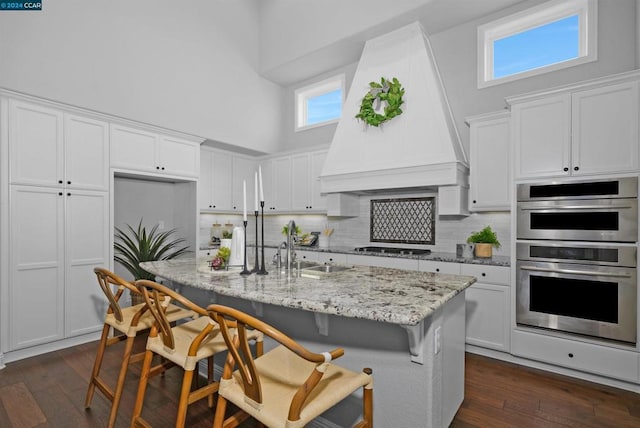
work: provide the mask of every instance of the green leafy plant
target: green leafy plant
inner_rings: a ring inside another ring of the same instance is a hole
[[[369,82],[370,90],[365,95],[362,100],[359,113],[354,116],[369,125],[377,127],[389,120],[403,113],[400,107],[404,102],[403,97],[405,91],[399,81],[395,77],[390,81],[382,77],[380,83],[374,82]],[[378,110],[382,102],[386,103],[384,110],[384,114],[377,113],[376,110]],[[374,109],[374,103],[376,103],[376,107]]]
[[[128,224],[126,231],[116,227],[114,247],[115,252],[114,259],[125,268],[133,275],[135,280],[142,279],[155,280],[155,275],[148,273],[139,266],[139,263],[148,261],[169,260],[190,252],[188,245],[181,245],[187,241],[182,238],[171,238],[176,231],[176,229],[160,232],[158,230],[158,225],[156,225],[148,232],[142,224],[142,218],[136,229]]]
[[[213,269],[216,270],[224,269],[228,262],[231,253],[230,248],[226,247],[220,247],[215,257],[211,260],[210,264]]]
[[[225,239],[232,239],[232,232],[227,230],[224,230],[222,233],[222,238]]]
[[[286,236],[288,233],[288,224],[285,224],[282,229],[282,234]],[[302,231],[300,227],[296,225],[295,235],[299,235],[303,232]]]
[[[467,238],[467,243],[482,243],[491,244],[493,247],[498,248],[501,246],[496,234],[491,228],[490,226],[486,226],[485,228],[478,232],[474,232]]]

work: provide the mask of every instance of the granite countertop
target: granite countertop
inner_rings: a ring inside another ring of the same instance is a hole
[[[477,280],[471,276],[451,275],[377,267],[355,266],[351,269],[327,275],[319,279],[303,277],[295,270],[291,276],[276,271],[274,267],[268,267],[270,274],[241,276],[238,271],[211,271],[207,264],[207,259],[179,259],[175,260],[140,263],[142,268],[153,274],[181,284],[211,291],[223,295],[269,304],[321,313],[403,325],[416,325]]]
[[[436,252],[432,251],[430,254],[416,255],[405,255],[389,253],[375,253],[354,251],[354,247],[348,247],[340,246],[323,249],[316,247],[295,246],[296,251],[307,251],[333,253],[371,256],[376,257],[401,258],[409,259],[428,260],[433,261],[454,263],[477,264],[498,266],[502,266],[506,267],[510,266],[510,258],[507,256],[494,256],[490,258],[469,258],[457,257],[455,253],[441,252]],[[278,245],[264,244],[268,248],[277,248]],[[204,250],[218,247],[203,246],[199,249]],[[247,245],[253,247],[256,245]]]

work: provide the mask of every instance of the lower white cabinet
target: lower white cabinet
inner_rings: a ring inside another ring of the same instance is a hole
[[[109,193],[53,188],[15,185],[10,188],[11,201],[9,219],[10,235],[8,305],[2,307],[8,311],[9,325],[9,350],[20,349],[100,330],[107,304],[104,296],[97,284],[93,269],[97,266],[108,267],[109,245]]]
[[[512,334],[512,353],[517,356],[553,364],[577,370],[637,383],[639,379],[639,354],[633,350],[627,350],[551,336],[515,329]]]
[[[510,268],[505,267],[469,264],[462,264],[460,274],[475,276],[478,281],[466,289],[466,343],[482,347],[508,352],[510,348]]]
[[[380,267],[404,269],[409,270],[418,270],[418,259],[409,259],[393,257],[384,257],[360,255],[349,254],[347,258],[349,264]]]

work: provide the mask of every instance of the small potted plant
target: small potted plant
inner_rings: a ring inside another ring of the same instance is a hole
[[[474,232],[468,237],[467,242],[475,244],[475,256],[481,258],[487,258],[492,257],[492,250],[495,246],[496,249],[500,247],[500,243],[495,232],[491,228],[490,226],[487,226],[479,232]]]

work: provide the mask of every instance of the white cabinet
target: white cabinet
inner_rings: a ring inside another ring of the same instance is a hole
[[[587,85],[569,88],[558,94],[556,90],[550,95],[540,94],[512,99],[513,136],[515,147],[515,178],[531,178],[551,176],[573,176],[638,171],[638,133],[640,109],[637,80],[619,82],[620,78],[614,78],[606,81],[592,82]]]
[[[469,210],[474,211],[485,211],[510,210],[510,137],[510,113],[504,111],[487,115],[471,117],[466,119],[470,127],[470,179]]]
[[[621,172],[638,170],[638,130],[640,115],[639,109],[638,82],[629,82],[621,84],[577,92],[572,95],[572,126],[573,144],[571,168],[574,174],[598,174],[612,172]]]
[[[570,97],[567,93],[517,104],[512,106],[513,130],[515,154],[515,178],[540,177],[558,175],[569,175],[570,117]]]
[[[355,265],[349,259],[350,255],[339,253],[321,252],[317,252],[316,261],[322,264],[331,264],[335,263],[340,264],[345,264],[350,263]]]
[[[466,290],[466,343],[482,347],[509,352],[510,346],[510,267],[491,266],[471,264],[461,264],[461,275],[475,276],[478,280]]]
[[[86,333],[97,331],[101,328],[106,307],[106,301],[96,282],[93,268],[97,266],[109,267],[108,193],[42,187],[13,185],[11,191],[9,253],[10,278],[9,285],[9,345],[12,350],[28,347]]]
[[[272,162],[272,197],[268,202],[265,194],[265,204],[268,204],[271,211],[289,211],[291,207],[291,182],[292,178],[291,167],[291,158],[287,156],[283,157],[274,158]]]
[[[233,158],[231,154],[202,148],[200,156],[200,176],[198,184],[198,197],[200,210],[219,210],[228,211],[232,209],[232,200]]]
[[[458,263],[444,262],[428,260],[419,260],[419,266],[418,270],[425,272],[431,272],[447,274],[453,274],[460,275],[460,264]]]
[[[41,186],[52,186],[91,190],[107,190],[109,185],[108,164],[109,147],[108,126],[106,122],[65,112],[45,106],[12,99],[9,103],[10,118],[9,131],[9,147],[11,183]]]
[[[309,211],[326,211],[326,197],[321,195],[319,176],[322,170],[327,153],[326,151],[316,151],[318,152],[304,153],[291,156],[291,210],[302,212]]]
[[[243,199],[243,183],[246,183],[246,207],[247,215],[250,216],[253,214],[255,207],[255,173],[258,169],[255,161],[247,157],[233,155],[233,161],[232,198],[232,210],[242,213],[245,202]]]
[[[409,259],[394,257],[370,256],[363,255],[349,254],[347,260],[349,264],[368,266],[372,266],[401,269],[410,270],[418,270],[419,261],[416,259]]]
[[[120,168],[127,170],[181,177],[197,178],[199,174],[199,157],[200,147],[198,143],[156,133],[157,132],[115,124],[111,124],[111,167]]]
[[[8,298],[0,303],[8,322],[3,327],[9,352],[101,330],[107,304],[104,296],[97,284],[93,267],[110,267],[109,190],[109,128],[107,122],[46,102],[39,103],[11,97],[6,103],[8,107],[8,131],[7,148],[10,179],[3,191],[7,191],[9,204],[1,207],[0,217],[6,218],[8,229],[7,258],[2,260],[2,268],[7,270],[8,282],[2,285]]]

